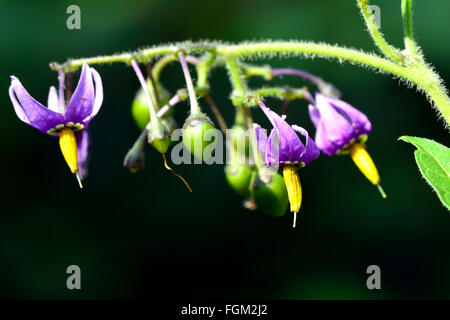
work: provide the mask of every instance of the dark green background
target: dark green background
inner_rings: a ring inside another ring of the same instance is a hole
[[[321,157],[301,171],[304,198],[298,228],[291,229],[291,214],[279,219],[242,209],[239,198],[226,186],[222,166],[176,166],[195,191],[190,195],[181,183],[163,168],[161,156],[148,146],[146,169],[134,176],[121,166],[123,157],[139,133],[130,116],[130,104],[139,85],[132,70],[121,64],[96,66],[103,79],[105,95],[102,110],[91,125],[92,143],[90,173],[81,192],[62,158],[57,141],[20,122],[14,112],[7,93],[10,75],[17,76],[32,95],[45,103],[49,86],[57,84],[56,73],[49,70],[48,63],[68,58],[107,54],[172,41],[211,39],[238,41],[250,39],[304,39],[330,42],[375,51],[354,1],[283,1],[240,0],[216,1],[80,1],[82,30],[69,31],[66,27],[66,7],[75,1],[4,1],[0,1],[0,89],[1,180],[0,249],[0,297],[18,299],[131,298],[149,296],[161,298],[348,299],[399,298],[450,298],[450,216],[417,171],[412,146],[396,140],[401,135],[415,135],[434,139],[449,145],[448,135],[424,96],[386,76],[354,66],[325,60],[273,59],[273,65],[297,67],[320,75],[340,88],[344,99],[366,112],[374,126],[367,145],[379,169],[388,198],[384,201],[373,186],[361,175],[348,157]],[[416,34],[427,58],[446,80],[450,79],[449,0],[417,1],[415,8]],[[382,28],[389,42],[402,46],[400,1],[380,1]],[[211,80],[214,98],[228,120],[233,118],[232,105],[227,99],[230,89],[225,70],[219,69],[213,72]],[[65,269],[74,263],[82,269],[82,291],[67,291]],[[366,287],[366,267],[372,264],[380,265],[382,275],[382,291],[369,291]],[[289,111],[289,120],[312,130],[304,102],[294,102]],[[162,80],[172,91],[184,85],[180,67],[174,64],[164,72]],[[182,123],[187,111],[187,103],[177,106],[177,119]],[[298,87],[304,84],[301,80],[287,77],[282,80]],[[255,118],[267,125],[260,111]],[[270,107],[278,108],[279,103],[270,101]],[[263,81],[253,81],[251,85],[260,86]]]

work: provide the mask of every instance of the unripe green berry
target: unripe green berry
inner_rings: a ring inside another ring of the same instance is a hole
[[[258,174],[255,174],[252,180],[251,197],[253,198],[259,209],[265,213],[274,216],[283,216],[287,210],[289,202],[286,187],[282,177],[279,173],[274,173],[271,177],[268,182],[263,182]]]
[[[133,99],[131,110],[133,119],[134,119],[137,125],[140,130],[144,130],[146,126],[150,120],[150,117],[149,108],[142,90],[139,90],[134,100]]]
[[[160,119],[157,119],[151,122],[150,127],[148,134],[148,141],[158,152],[162,153],[166,153],[171,143],[170,133],[166,126],[162,123]]]
[[[208,160],[210,155],[204,155],[205,150],[209,145],[213,150],[217,142],[214,137],[208,130],[216,130],[212,123],[206,115],[200,113],[188,117],[183,127],[182,141],[184,145],[190,153],[194,155],[198,159],[204,161]],[[209,142],[207,138],[211,138]],[[208,132],[208,137],[205,136]]]
[[[149,108],[146,96],[142,88],[140,88],[137,92],[135,97],[132,103],[131,110],[132,116],[140,130],[144,130],[146,126],[150,120],[150,115]],[[162,106],[163,106],[169,102],[170,98],[169,94],[165,88],[160,85],[159,88],[159,94]],[[173,107],[165,115],[165,117],[171,117],[173,113]],[[150,91],[150,82],[147,80],[147,84]],[[155,106],[157,106],[156,101],[153,101]]]
[[[225,173],[226,179],[231,188],[238,194],[242,197],[246,198],[250,196],[250,191],[249,187],[254,169],[247,166],[243,164],[228,164],[225,168]]]

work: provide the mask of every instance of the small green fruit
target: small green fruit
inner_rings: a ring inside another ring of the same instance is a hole
[[[252,183],[251,195],[258,207],[260,209],[265,213],[274,216],[283,216],[287,210],[289,202],[286,187],[283,178],[280,174],[276,173],[271,176],[271,177],[267,183],[262,181],[260,176],[257,174],[254,175]]]
[[[142,88],[140,88],[137,92],[135,97],[132,103],[131,110],[132,116],[140,130],[144,130],[146,126],[150,120],[150,115],[149,108],[146,96]],[[159,85],[159,94],[162,106],[163,106],[169,102],[170,98],[169,94],[165,88]],[[164,116],[166,118],[172,117],[174,108],[171,108]],[[151,86],[148,80],[147,83],[149,90],[151,90]],[[154,106],[158,112],[156,101],[154,101]]]
[[[134,100],[133,99],[131,110],[133,119],[134,119],[137,125],[140,130],[144,130],[150,119],[149,107],[144,94],[142,90],[139,90]]]
[[[158,152],[162,153],[166,153],[171,143],[171,140],[169,136],[166,136],[160,139],[156,138],[152,140],[151,144]]]
[[[249,187],[254,170],[246,165],[242,164],[228,164],[225,168],[225,173],[226,179],[231,188],[238,194],[242,197],[246,198],[250,196],[250,191]]]
[[[206,115],[202,114],[196,114],[188,117],[183,127],[182,141],[184,145],[190,153],[194,155],[198,160],[205,161],[209,159],[208,155],[204,155],[205,148],[211,145],[210,149],[214,149],[217,142],[209,130],[216,130],[212,123]],[[206,137],[207,132],[209,137]]]

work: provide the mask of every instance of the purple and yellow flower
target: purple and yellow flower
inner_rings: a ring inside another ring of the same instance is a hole
[[[76,174],[81,187],[81,179],[86,175],[89,141],[88,133],[86,128],[90,121],[96,116],[99,111],[103,101],[103,93],[101,77],[95,69],[91,68],[85,63],[82,68],[81,75],[77,86],[73,94],[67,104],[65,103],[64,92],[64,73],[60,70],[59,77],[59,94],[54,87],[51,87],[49,92],[47,108],[33,98],[26,90],[16,76],[11,76],[11,84],[9,88],[9,94],[15,111],[19,119],[42,132],[51,136],[59,136],[59,144],[63,155],[72,173]]]
[[[296,224],[296,215],[300,209],[302,198],[302,191],[299,177],[297,173],[298,168],[302,167],[314,160],[320,155],[320,151],[314,142],[309,136],[306,130],[296,125],[291,126],[285,121],[285,117],[280,116],[265,106],[264,102],[259,102],[258,104],[274,127],[268,138],[265,131],[257,124],[253,124],[259,151],[264,157],[264,162],[266,166],[273,168],[281,167],[285,184],[287,189],[290,205],[290,209],[294,214],[294,228]],[[304,145],[297,134],[299,134],[306,138]]]
[[[380,178],[376,167],[372,159],[366,150],[365,143],[372,126],[366,115],[349,104],[337,98],[328,97],[320,93],[316,93],[315,100],[315,105],[310,105],[309,108],[310,117],[316,128],[315,142],[320,150],[324,153],[330,156],[349,154],[357,166],[360,170],[372,184],[376,185],[383,197],[387,197],[380,186]]]

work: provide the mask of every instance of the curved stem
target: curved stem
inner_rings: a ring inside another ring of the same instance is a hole
[[[131,65],[135,72],[141,85],[146,96],[149,107],[149,111],[152,119],[156,120],[157,116],[155,108],[153,104],[153,101],[147,86],[147,83],[142,73],[136,60],[131,60]]]
[[[217,55],[213,52],[211,53],[207,53],[203,59],[201,59],[197,65],[197,73],[198,77],[197,82],[197,87],[200,88],[204,88],[208,86],[207,81],[208,75],[211,68],[215,60],[216,56]]]
[[[357,0],[359,6],[363,17],[365,21],[368,31],[376,45],[378,46],[382,53],[383,53],[388,57],[394,61],[401,63],[403,61],[403,57],[400,51],[392,46],[387,42],[382,34],[377,27],[374,17],[369,7],[369,0]]]
[[[164,56],[155,63],[152,69],[153,69],[152,75],[156,82],[158,82],[159,81],[160,75],[163,70],[166,66],[172,62],[178,61],[178,60],[177,56],[173,54],[169,54],[169,55]],[[199,63],[199,59],[195,57],[191,56],[186,56],[186,61],[191,64],[195,65]]]
[[[62,69],[67,72],[74,72],[85,63],[89,65],[110,63],[119,62],[130,64],[134,57],[131,53],[125,53],[121,54],[118,54],[106,56],[101,56],[85,58],[75,59],[66,61],[64,64],[59,64],[54,62],[49,64],[50,68],[54,70],[60,70]]]
[[[360,50],[320,43],[297,41],[274,41],[272,42],[246,42],[238,44],[229,44],[213,42],[189,43],[181,43],[138,51],[134,56],[139,56],[141,60],[149,61],[158,56],[176,53],[181,48],[190,53],[201,53],[215,51],[217,55],[221,55],[229,59],[257,57],[255,58],[273,57],[274,54],[295,56],[331,58],[373,68],[382,72],[389,73],[415,84],[429,96],[447,123],[450,123],[450,101],[439,77],[427,68],[425,74],[419,72],[415,69],[406,67],[376,55],[366,53]],[[51,67],[56,70],[73,71],[82,66],[85,61],[89,64],[119,62],[129,63],[134,55],[128,54],[115,55],[83,59],[70,60],[62,65],[52,63]]]
[[[225,55],[226,66],[227,66],[230,75],[230,79],[232,83],[233,87],[233,95],[238,97],[242,97],[245,96],[247,90],[247,86],[241,69],[239,65],[238,61],[236,57],[231,55]]]
[[[159,110],[162,106],[160,96],[160,92],[159,92],[157,83],[154,78],[153,76],[152,67],[150,63],[150,62],[146,64],[148,78],[150,85],[150,92],[152,99],[154,99],[156,106],[157,110]]]
[[[176,56],[172,54],[168,55],[167,55],[158,60],[154,65],[152,69],[152,73],[153,77],[156,82],[159,82],[160,76],[163,69],[170,63],[178,60]]]
[[[209,105],[220,127],[223,134],[226,134],[227,126],[225,121],[220,111],[216,105],[210,94],[206,94],[204,97],[205,100]]]
[[[189,70],[184,54],[180,51],[178,55],[179,60],[182,67],[183,73],[185,78],[186,84],[188,90],[191,108],[191,114],[197,114],[201,113],[198,103],[192,79]]]
[[[328,96],[332,96],[340,99],[341,94],[339,90],[331,84],[325,81],[319,77],[304,71],[290,68],[275,68],[271,70],[274,77],[279,76],[286,75],[290,75],[300,77],[308,80],[317,86],[322,93]]]
[[[277,98],[283,100],[291,101],[297,99],[304,99],[314,104],[314,101],[310,101],[307,99],[311,96],[308,91],[307,87],[300,88],[300,89],[288,87],[262,87],[264,88],[255,89],[249,92],[248,96],[254,95],[258,97],[272,97]],[[256,105],[259,101],[256,102],[251,105]]]

